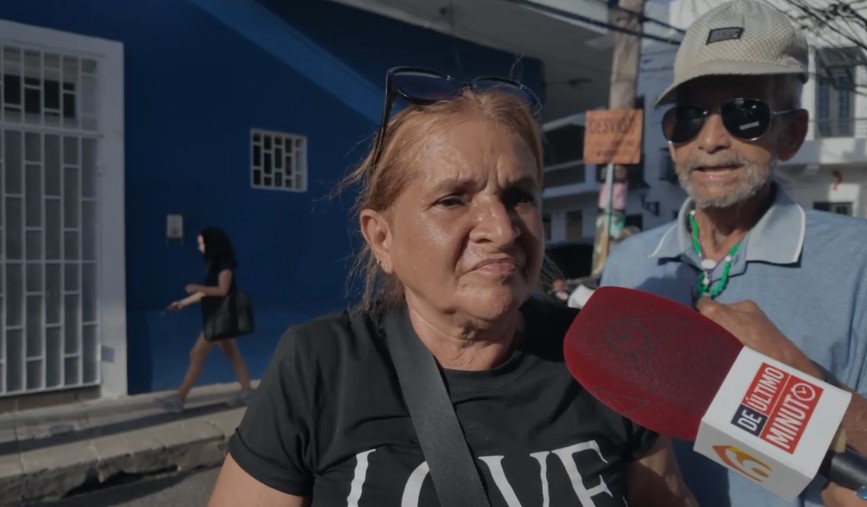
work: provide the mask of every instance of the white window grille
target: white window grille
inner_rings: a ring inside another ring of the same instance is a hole
[[[0,220],[0,396],[99,384],[100,376],[97,236],[98,232],[97,149],[99,138],[95,99],[97,60],[5,44],[0,49]]]
[[[252,129],[251,134],[251,184],[253,188],[269,189],[302,192],[307,190],[307,137],[291,134]]]
[[[96,60],[70,55],[24,48],[12,45],[4,44],[0,53],[2,73],[2,93],[0,97],[4,123],[20,123],[36,126],[91,131],[97,130],[96,93]]]

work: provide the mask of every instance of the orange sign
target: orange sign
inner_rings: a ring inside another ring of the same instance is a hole
[[[587,112],[584,145],[584,162],[591,164],[638,164],[641,159],[641,149],[643,118],[643,109],[623,109],[621,110],[599,110]]]

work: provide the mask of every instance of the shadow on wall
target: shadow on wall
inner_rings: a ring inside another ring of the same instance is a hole
[[[127,331],[127,351],[128,393],[133,394],[149,391],[152,383],[153,361],[153,350],[150,342],[151,332],[147,316],[144,312],[136,311],[127,311],[127,329],[136,329],[140,332],[133,334]],[[134,336],[140,339],[130,339]]]

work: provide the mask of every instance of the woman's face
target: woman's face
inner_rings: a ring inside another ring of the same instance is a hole
[[[197,238],[198,249],[203,255],[205,252],[205,245],[203,237],[200,234]]]
[[[388,231],[384,235],[384,250],[376,254],[404,285],[408,304],[418,310],[426,309],[449,315],[460,314],[470,318],[490,321],[516,309],[529,298],[538,280],[543,256],[543,238],[540,208],[540,184],[535,161],[530,149],[520,136],[508,128],[490,120],[467,116],[456,120],[428,135],[411,168],[410,180],[391,208],[384,213]]]

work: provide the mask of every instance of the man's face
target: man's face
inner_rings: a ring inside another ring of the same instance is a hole
[[[754,140],[746,140],[732,134],[724,125],[720,110],[723,105],[739,98],[759,99],[769,105],[772,112],[787,109],[774,102],[773,87],[775,80],[770,77],[712,76],[691,81],[681,86],[677,93],[677,105],[699,105],[710,112],[698,133],[691,139],[678,143],[670,143],[669,147],[681,185],[699,208],[726,208],[748,200],[770,182],[776,162],[793,156],[802,142],[806,129],[806,115],[802,113],[772,116],[771,125],[767,132]],[[791,127],[797,122],[803,122],[803,129]]]

